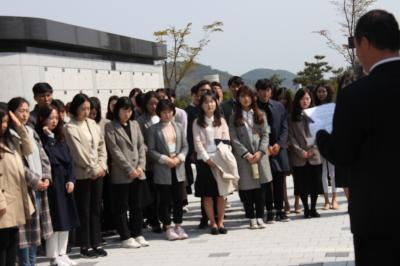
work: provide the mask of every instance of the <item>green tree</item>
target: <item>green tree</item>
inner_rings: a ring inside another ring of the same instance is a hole
[[[285,79],[286,78],[281,78],[278,74],[274,74],[269,78],[270,80],[273,84],[275,88],[279,88],[282,84]]]
[[[354,73],[358,73],[357,72],[359,68],[357,59],[355,53],[354,49],[350,49],[347,44],[347,40],[348,37],[353,36],[355,29],[356,24],[358,20],[368,9],[376,0],[331,0],[331,3],[336,7],[338,14],[343,19],[339,23],[340,29],[345,39],[344,41],[346,44],[340,45],[337,41],[332,38],[329,30],[321,30],[314,32],[319,34],[325,38],[328,47],[335,50],[343,56],[345,60],[352,68]]]
[[[314,86],[322,82],[327,82],[324,78],[324,74],[331,72],[332,68],[327,62],[323,61],[325,58],[325,56],[320,55],[316,55],[314,56],[315,62],[305,62],[305,68],[297,73],[297,77],[292,81],[295,83],[300,84],[303,86]]]
[[[203,37],[199,40],[193,46],[188,43],[188,38],[192,32],[192,22],[188,23],[185,27],[178,29],[175,27],[170,27],[153,33],[157,42],[165,44],[169,47],[167,53],[167,58],[164,62],[164,79],[166,86],[175,90],[184,77],[191,69],[195,65],[195,60],[209,43],[211,34],[217,32],[222,32],[223,22],[217,21],[202,27],[203,33]]]

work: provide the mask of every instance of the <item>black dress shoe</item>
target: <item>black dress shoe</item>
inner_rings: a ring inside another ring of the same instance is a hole
[[[266,223],[268,224],[272,224],[275,223],[274,213],[270,212],[268,212],[267,215]]]
[[[290,220],[290,219],[286,214],[285,212],[281,211],[279,212],[277,212],[276,216],[276,220],[282,222],[289,222]]]
[[[312,211],[311,209],[310,216],[313,218],[319,218],[320,216],[320,215],[314,208]]]
[[[98,254],[93,250],[92,249],[90,250],[86,248],[81,248],[80,253],[81,257],[86,258],[97,258],[98,256]]]
[[[206,219],[201,219],[201,220],[198,226],[199,229],[204,229],[208,227],[208,220]]]
[[[219,232],[218,228],[214,227],[212,227],[211,230],[211,234],[214,235],[218,235],[219,233]]]
[[[308,209],[304,209],[304,218],[308,219],[311,218],[310,210]]]
[[[96,254],[100,257],[105,257],[109,254],[102,248],[95,248],[93,249]]]
[[[218,227],[218,232],[221,234],[227,234],[227,229],[224,227],[220,227],[219,229]]]

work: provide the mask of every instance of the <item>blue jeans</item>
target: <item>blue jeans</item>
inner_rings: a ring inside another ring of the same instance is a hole
[[[36,262],[36,258],[37,246],[32,246],[32,247],[21,249],[18,250],[19,261],[19,265],[22,266],[35,266]]]

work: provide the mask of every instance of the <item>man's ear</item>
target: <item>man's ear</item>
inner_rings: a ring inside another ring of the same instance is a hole
[[[361,39],[361,45],[367,49],[369,50],[374,47],[372,45],[372,44],[364,35]]]

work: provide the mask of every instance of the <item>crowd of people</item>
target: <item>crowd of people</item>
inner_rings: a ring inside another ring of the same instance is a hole
[[[275,88],[269,79],[259,79],[251,89],[240,77],[233,76],[228,83],[231,98],[224,101],[221,83],[203,80],[191,88],[191,102],[184,110],[175,106],[173,93],[166,88],[144,93],[134,88],[128,97],[109,97],[106,118],[102,118],[100,102],[97,98],[78,93],[68,105],[52,98],[52,87],[46,83],[38,83],[33,86],[33,95],[37,103],[32,112],[27,100],[18,96],[0,105],[0,265],[14,266],[17,258],[20,265],[35,265],[37,250],[40,246],[49,258],[51,265],[77,265],[67,254],[69,240],[80,249],[81,256],[88,258],[108,256],[103,247],[102,232],[118,231],[123,248],[137,248],[151,245],[143,236],[142,229],[149,226],[154,233],[164,233],[167,240],[183,240],[189,238],[183,227],[183,210],[188,204],[187,195],[191,193],[201,198],[201,217],[199,228],[209,228],[212,235],[229,233],[224,223],[227,196],[238,191],[250,229],[261,229],[277,221],[288,222],[291,209],[288,199],[286,181],[287,176],[293,175],[295,202],[293,212],[301,213],[300,200],[303,206],[303,215],[306,219],[320,217],[316,207],[318,195],[323,194],[325,199],[323,209],[339,209],[335,188],[342,187],[349,198],[349,210],[354,241],[356,265],[398,265],[396,242],[399,234],[398,214],[391,209],[397,201],[397,132],[393,123],[398,114],[396,109],[399,96],[400,42],[399,26],[393,15],[383,10],[373,10],[362,16],[356,25],[354,42],[359,60],[367,76],[355,82],[351,76],[344,76],[339,85],[332,133],[321,130],[316,134],[316,143],[311,141],[310,124],[314,122],[305,112],[307,108],[332,102],[335,98],[331,88],[325,84],[297,90],[293,96],[286,88]],[[196,175],[191,171],[194,164],[196,169]],[[331,183],[331,199],[329,193]]]
[[[220,83],[203,80],[191,88],[191,102],[184,110],[175,106],[175,96],[170,89],[159,89],[144,93],[138,88],[133,89],[128,97],[110,96],[104,119],[99,99],[79,93],[66,106],[61,100],[52,98],[53,89],[50,84],[41,82],[33,85],[33,93],[36,104],[30,113],[30,102],[21,97],[12,98],[8,103],[0,103],[0,117],[2,124],[0,135],[1,158],[0,234],[6,241],[1,244],[1,265],[11,265],[18,256],[19,265],[35,265],[38,246],[44,250],[52,265],[76,265],[67,254],[69,245],[79,246],[81,257],[91,258],[107,256],[102,237],[115,231],[119,234],[122,248],[137,248],[151,245],[143,236],[142,229],[148,227],[155,233],[164,233],[167,240],[183,240],[189,237],[182,226],[184,209],[188,209],[187,195],[192,193],[201,198],[201,217],[199,228],[209,228],[212,235],[228,233],[224,223],[227,196],[238,190],[251,229],[262,228],[277,221],[288,222],[290,210],[285,179],[293,172],[296,200],[293,212],[301,213],[300,198],[303,205],[305,218],[319,217],[316,207],[317,195],[323,193],[322,182],[327,196],[328,180],[332,183],[332,201],[326,196],[325,208],[338,209],[335,192],[334,171],[331,165],[320,156],[315,145],[306,143],[309,122],[303,110],[317,104],[332,103],[333,93],[329,85],[319,84],[312,93],[309,89],[299,89],[292,100],[292,91],[285,88],[275,88],[269,79],[258,80],[254,89],[246,85],[240,77],[234,76],[228,82],[231,99],[223,101],[223,88]],[[312,197],[310,208],[307,199],[308,194]],[[192,165],[195,165],[197,175],[194,176]]]

